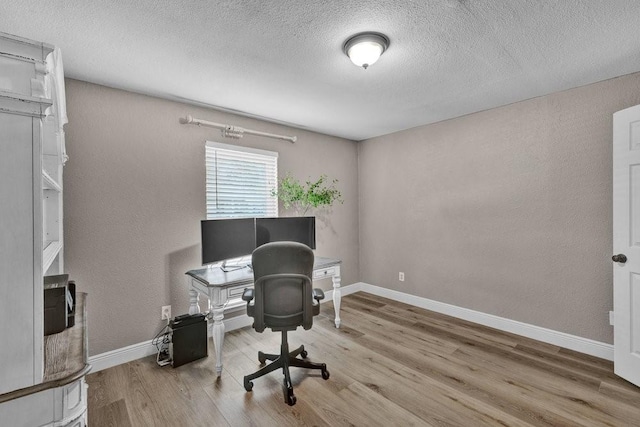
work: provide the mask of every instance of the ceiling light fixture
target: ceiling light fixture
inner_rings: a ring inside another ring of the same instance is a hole
[[[355,65],[360,66],[366,69],[371,65],[377,61],[382,54],[388,47],[390,43],[388,37],[383,34],[375,32],[363,32],[355,35],[346,40],[343,47],[343,51],[351,60]]]

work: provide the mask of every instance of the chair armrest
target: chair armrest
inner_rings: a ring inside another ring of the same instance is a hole
[[[249,302],[253,300],[254,298],[254,289],[246,288],[245,288],[242,295],[242,300]]]
[[[323,300],[325,297],[324,293],[321,289],[317,288],[316,288],[312,290],[313,296],[313,298],[317,301]]]

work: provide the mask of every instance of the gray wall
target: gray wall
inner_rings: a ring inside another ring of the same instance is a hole
[[[607,311],[612,309],[611,222],[611,113],[640,103],[640,73],[358,143],[214,111],[67,79],[67,98],[70,121],[66,128],[70,160],[65,169],[65,212],[66,268],[81,290],[88,292],[90,349],[92,355],[151,339],[160,328],[160,305],[172,304],[174,314],[187,312],[188,302],[183,272],[199,265],[199,222],[204,216],[204,140],[235,141],[221,138],[219,130],[180,125],[177,118],[189,114],[201,118],[300,137],[296,144],[248,136],[235,143],[280,152],[279,169],[305,179],[325,173],[338,180],[346,202],[319,220],[317,255],[340,257],[343,261],[343,285],[360,281],[604,342],[612,342],[612,329],[608,324]],[[398,271],[406,272],[406,282],[398,282]]]
[[[608,323],[608,310],[612,310],[612,157],[612,112],[640,103],[640,73],[607,81],[369,140],[359,144],[360,262],[361,281],[415,295],[605,342],[612,343],[612,328]],[[406,282],[398,282],[398,271],[406,272]]]
[[[77,281],[79,290],[88,292],[89,349],[92,355],[152,339],[161,327],[160,306],[171,304],[174,316],[189,310],[184,271],[200,266],[200,220],[205,218],[205,175],[204,144],[207,139],[279,152],[279,171],[282,176],[288,172],[301,179],[315,178],[324,173],[337,180],[345,202],[334,207],[332,213],[318,218],[316,255],[338,257],[343,260],[343,285],[358,281],[358,236],[357,147],[355,142],[187,105],[68,79],[66,83],[69,123],[66,127],[67,149],[70,159],[64,171],[64,210],[66,271]],[[219,130],[179,124],[178,118],[186,115],[276,133],[298,135],[296,144],[248,135],[239,141],[222,138]],[[327,281],[317,283],[326,289],[332,286]],[[281,210],[282,215],[294,213]]]

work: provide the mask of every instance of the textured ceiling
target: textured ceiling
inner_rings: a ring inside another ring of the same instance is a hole
[[[216,107],[345,138],[360,140],[454,117],[634,72],[640,71],[640,0],[375,0],[291,0],[271,1],[249,0],[222,1],[200,0],[83,0],[0,0],[0,31],[55,44],[62,49],[67,76],[112,87]],[[392,43],[380,60],[366,70],[355,67],[342,52],[342,45],[349,36],[365,30],[383,32]]]

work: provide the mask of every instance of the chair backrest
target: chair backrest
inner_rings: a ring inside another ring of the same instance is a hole
[[[312,279],[314,259],[314,254],[308,246],[300,243],[287,241],[267,243],[255,249],[252,255],[252,265],[254,274],[255,294],[253,313],[255,330],[262,332],[267,326],[273,330],[295,330],[299,325],[308,330],[312,326],[313,312]]]

